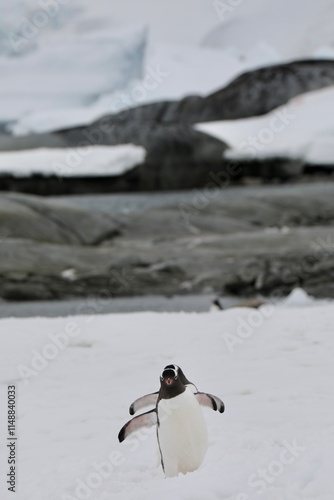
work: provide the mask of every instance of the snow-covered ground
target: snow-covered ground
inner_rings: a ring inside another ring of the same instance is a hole
[[[180,500],[245,500],[262,498],[268,500],[332,500],[332,468],[334,457],[334,432],[332,391],[334,371],[333,303],[312,303],[297,291],[287,304],[262,306],[260,310],[241,308],[205,314],[174,313],[170,314],[144,313],[98,316],[93,313],[100,310],[98,302],[87,301],[87,307],[78,309],[80,316],[52,319],[38,318],[0,320],[1,357],[0,376],[1,427],[0,451],[1,499],[38,500],[92,499],[97,500],[139,500],[176,498]],[[172,362],[180,365],[189,379],[201,389],[220,396],[225,402],[226,412],[221,415],[204,408],[209,434],[209,449],[201,469],[187,475],[165,480],[156,458],[156,440],[154,431],[142,432],[120,445],[117,441],[117,432],[129,418],[128,405],[139,396],[158,389],[160,369]],[[15,383],[17,388],[18,436],[17,494],[6,493],[4,480],[7,469],[5,406],[7,386]]]
[[[12,152],[13,151],[0,153],[0,174],[10,174],[18,177],[27,176],[34,174],[55,175],[62,177],[120,175],[136,166],[144,161],[146,154],[146,150],[142,147],[131,144],[112,146],[87,146],[79,148],[42,148]]]
[[[293,99],[287,104],[280,107],[265,115],[252,118],[199,124],[195,128],[206,133],[225,141],[231,147],[224,153],[227,157],[237,159],[244,159],[285,157],[299,159],[311,164],[334,165],[334,117],[328,110],[334,108],[334,87],[329,88],[304,94]]]

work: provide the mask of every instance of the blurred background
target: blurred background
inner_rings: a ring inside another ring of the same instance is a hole
[[[298,288],[299,299],[308,295],[326,299],[334,297],[334,32],[334,0],[180,0],[176,1],[124,0],[118,2],[105,0],[0,0],[0,316],[54,315],[76,313],[146,310],[204,311],[215,305],[222,308],[247,302],[256,306],[267,300],[279,300]]]

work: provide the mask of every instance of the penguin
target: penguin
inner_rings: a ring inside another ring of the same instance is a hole
[[[199,468],[203,461],[208,447],[208,436],[205,421],[200,406],[206,406],[221,413],[225,410],[224,403],[216,396],[198,391],[196,386],[187,379],[179,366],[174,364],[165,366],[160,377],[160,390],[154,393],[148,394],[139,398],[131,404],[129,411],[132,416],[139,410],[148,405],[155,405],[153,409],[134,417],[123,426],[118,435],[118,439],[121,443],[131,434],[142,427],[151,427],[155,424],[162,468],[166,477],[173,477],[180,473],[185,474]]]
[[[224,308],[220,301],[218,297],[216,297],[212,302],[211,304],[210,311],[220,311],[224,310]]]

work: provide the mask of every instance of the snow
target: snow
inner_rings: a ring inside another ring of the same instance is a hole
[[[15,47],[10,43],[15,37],[26,36],[19,48],[21,54],[32,50],[58,39],[60,35],[71,35],[112,30],[131,21],[148,27],[151,48],[163,44],[189,45],[196,47],[202,46],[221,49],[234,48],[243,54],[260,44],[264,43],[282,56],[288,58],[309,56],[320,47],[333,45],[332,23],[334,8],[332,0],[320,0],[315,4],[313,0],[271,0],[270,4],[265,0],[254,0],[247,2],[240,0],[179,0],[176,4],[166,0],[161,0],[158,5],[149,0],[124,0],[118,3],[107,0],[97,0],[93,3],[89,0],[14,0],[8,10],[6,0],[0,0],[2,14],[0,22],[0,51],[4,54],[16,54]],[[41,12],[49,16],[44,26],[38,27],[38,16]]]
[[[221,51],[185,45],[160,45],[150,52],[145,66],[143,70],[143,79],[133,79],[126,89],[103,94],[95,102],[80,107],[71,105],[52,110],[43,111],[39,110],[30,113],[22,117],[10,127],[11,131],[17,135],[46,132],[77,126],[81,126],[94,121],[107,114],[116,113],[143,104],[165,100],[177,100],[189,95],[200,95],[204,96],[217,90],[227,84],[237,75],[249,69],[254,69],[273,62],[278,63],[281,59],[268,46],[262,45],[249,52],[247,59],[239,58],[238,52],[234,50]]]
[[[241,308],[212,313],[149,313],[94,315],[101,309],[98,299],[87,299],[87,304],[78,308],[78,316],[59,318],[4,319],[0,321],[1,350],[0,379],[1,416],[5,418],[6,386],[15,383],[17,388],[18,490],[15,496],[18,500],[57,500],[89,498],[93,500],[137,500],[177,498],[183,500],[246,500],[260,498],[275,500],[331,500],[334,439],[332,384],[334,373],[333,303],[299,307],[263,306],[258,310]],[[157,390],[162,368],[171,362],[180,365],[188,378],[202,390],[221,396],[227,407],[224,415],[203,408],[209,435],[209,449],[201,467],[192,473],[165,480],[157,463],[155,431],[139,432],[132,440],[119,444],[117,440],[118,431],[129,418],[128,405],[139,396]],[[5,500],[14,496],[5,490],[4,475],[7,470],[5,440],[6,425],[0,425],[1,498]],[[34,374],[23,372],[28,368],[35,370]]]
[[[253,118],[198,124],[195,128],[227,142],[230,147],[225,153],[226,157],[237,159],[257,159],[287,157],[313,164],[333,165],[334,131],[334,116],[327,111],[334,107],[334,88],[330,87],[322,90],[307,93],[290,100],[288,104],[282,106],[265,115]]]
[[[120,175],[136,166],[144,161],[146,154],[145,148],[131,144],[115,146],[87,146],[79,148],[56,148],[52,149],[44,148],[25,150],[14,152],[4,152],[0,153],[0,174],[8,174],[19,177],[33,175],[31,174],[56,175],[61,177],[90,176],[113,176]]]
[[[306,307],[313,306],[319,304],[319,301],[316,300],[312,297],[307,294],[302,288],[296,287],[291,292],[283,301],[284,307]]]
[[[56,14],[51,15],[42,2],[23,0],[16,0],[9,12],[4,5],[5,14],[0,22],[0,50],[6,57],[1,58],[7,75],[2,84],[7,91],[0,100],[1,108],[0,122],[11,121],[7,128],[17,135],[44,132],[91,123],[103,115],[145,103],[161,100],[179,99],[191,94],[206,95],[222,87],[242,72],[265,65],[282,62],[282,55],[265,40],[247,46],[247,52],[232,44],[218,49],[200,46],[200,41],[220,20],[211,1],[205,0],[183,0],[177,3],[177,22],[175,22],[175,8],[171,2],[160,2],[156,5],[149,0],[128,0],[116,4],[106,0],[99,0],[93,4],[87,1],[62,2]],[[76,60],[72,70],[78,76],[74,80],[69,73],[62,80],[62,65],[56,65],[52,61],[51,70],[56,72],[61,84],[56,86],[57,92],[53,93],[52,83],[55,79],[45,80],[45,75],[50,69],[50,51],[59,49],[70,60]],[[120,31],[120,26],[128,25],[129,21],[148,26],[148,49],[143,63],[143,33],[139,28],[127,31],[129,39]],[[168,76],[158,80],[156,85],[145,87],[145,78],[150,71],[159,68]],[[34,25],[35,19],[41,12],[49,15],[47,24],[38,30]],[[124,85],[117,85],[123,93],[122,106],[118,105],[119,93],[112,84],[114,79],[125,77]],[[73,44],[88,53],[87,65],[73,49]],[[90,54],[94,57],[97,52],[101,61],[95,61],[95,72],[86,71],[91,67]],[[114,38],[118,49],[114,54],[112,42],[108,53],[109,40]],[[110,66],[113,67],[112,82],[106,81],[110,76]],[[39,70],[31,73],[30,68],[37,66]],[[126,50],[128,46],[133,47],[131,55]],[[131,61],[134,66],[132,74],[129,69]],[[125,63],[125,68],[120,64],[123,56]],[[108,57],[115,60],[102,61]],[[22,73],[26,78],[17,78]],[[72,84],[79,80],[81,85]],[[7,72],[13,67],[13,74]],[[125,42],[127,47],[120,49]],[[32,35],[28,37],[29,27]],[[94,43],[87,47],[95,39]]]
[[[223,48],[230,46],[235,46],[241,51],[247,53],[248,49],[262,42],[269,45],[279,53],[282,57],[290,59],[306,58],[310,56],[321,46],[333,46],[334,42],[333,28],[334,4],[332,0],[290,0],[254,0],[250,1],[238,0],[229,0],[223,1],[213,0],[213,5],[221,23],[206,34],[203,40],[203,45],[208,47]]]
[[[37,49],[41,46],[58,40],[63,35],[72,35],[114,30],[130,23],[147,26],[150,34],[150,41],[152,46],[163,43],[198,45],[207,32],[220,22],[210,1],[206,0],[179,0],[176,4],[166,0],[162,0],[158,3],[154,3],[150,0],[124,0],[120,2],[110,2],[110,0],[95,0],[93,4],[90,0],[12,0],[9,10],[7,0],[0,0],[1,17],[0,22],[0,53],[10,55],[23,54]],[[44,26],[39,27],[39,18],[45,14],[48,18]],[[14,43],[15,39],[21,42],[17,48]]]
[[[198,45],[206,32],[214,27],[219,21],[214,8],[213,8],[211,0],[177,0],[179,1],[161,0],[158,2],[152,2],[152,0],[122,0],[122,2],[112,3],[108,0],[98,0],[93,3],[89,0],[76,0],[76,5],[84,5],[85,10],[84,14],[87,19],[91,19],[97,16],[97,12],[108,12],[111,17],[123,24],[128,22],[129,17],[141,23],[145,23],[149,29],[152,45],[163,44],[169,43]]]
[[[160,45],[150,55],[149,63],[151,66],[160,65],[169,75],[149,96],[149,100],[179,99],[189,95],[207,95],[225,86],[238,75],[250,69],[254,69],[274,62],[278,63],[282,60],[273,50],[264,44],[258,46],[247,54],[247,58],[241,58],[236,50],[213,50],[209,48],[194,47],[183,45]]]
[[[60,39],[20,56],[0,57],[1,85],[0,107],[1,111],[0,119],[4,122],[13,121],[30,114],[42,111],[49,113],[53,109],[86,106],[94,102],[100,95],[126,88],[131,81],[141,77],[146,33],[142,27],[111,31],[83,34],[73,36],[64,36]]]
[[[0,27],[0,70],[5,76],[2,80],[3,93],[0,99],[0,122],[11,122],[6,128],[16,134],[50,131],[67,127],[83,125],[114,111],[114,104],[118,99],[117,90],[121,90],[127,98],[131,92],[129,85],[137,85],[143,75],[147,74],[144,64],[144,43],[146,39],[142,26],[148,26],[151,47],[161,43],[175,43],[198,44],[205,32],[217,22],[216,14],[207,0],[179,0],[177,8],[178,19],[175,23],[175,7],[171,2],[163,1],[156,5],[149,0],[113,2],[109,0],[70,0],[13,0],[9,9],[6,0],[0,0],[1,16]],[[55,64],[54,51],[64,55],[64,59]],[[148,51],[146,64],[149,70],[153,64]],[[188,86],[182,82],[182,87],[176,95],[180,97]],[[38,19],[45,17],[45,23],[39,27]],[[137,98],[132,100],[131,107],[140,103]],[[172,99],[174,83],[167,97]],[[149,91],[146,102],[153,101]],[[192,81],[193,75],[191,71],[188,84]],[[126,28],[130,23],[135,25],[131,28]]]
[[[176,100],[192,94],[205,96],[223,87],[242,73],[260,67],[301,58],[334,58],[334,41],[332,29],[334,14],[334,0],[271,0],[255,0],[248,2],[241,0],[180,0],[177,4],[163,0],[157,4],[149,0],[125,0],[121,2],[77,0],[14,0],[9,10],[4,0],[0,0],[4,12],[0,21],[0,63],[2,90],[0,101],[0,122],[7,122],[7,129],[17,135],[46,132],[93,123],[102,116],[147,103],[163,100]],[[258,157],[287,156],[313,163],[332,164],[333,136],[332,118],[327,111],[332,104],[331,90],[301,97],[292,102],[298,112],[296,119],[272,139],[264,134],[264,141],[254,153]],[[269,114],[265,117],[248,120],[206,125],[206,130],[231,144],[233,158],[249,156],[250,147],[239,148],[246,135],[266,128],[273,115]],[[36,29],[36,19],[42,15],[47,17],[46,25]]]

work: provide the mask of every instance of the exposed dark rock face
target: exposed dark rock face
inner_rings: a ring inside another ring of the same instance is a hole
[[[146,161],[142,164],[137,166],[121,175],[113,176],[69,177],[47,176],[37,175],[26,177],[0,176],[0,190],[6,191],[10,190],[42,195],[65,194],[74,194],[90,192],[152,191],[161,190],[185,189],[203,186],[208,180],[208,175],[211,170],[218,171],[224,169],[223,156],[226,145],[217,139],[185,126],[142,126],[137,123],[138,131],[136,137],[129,138],[125,142],[142,142],[147,150]],[[82,134],[86,134],[86,144],[89,144],[87,139],[102,145],[102,132],[98,130],[82,131]],[[75,147],[75,136],[78,140],[77,145],[83,141],[81,135],[74,131],[70,141],[71,147]],[[114,138],[110,135],[103,144],[113,144]],[[137,139],[141,132],[143,137]]]
[[[207,97],[203,115],[199,121],[210,121],[243,118],[265,114],[284,104],[297,95],[329,86],[334,85],[334,61],[328,60],[304,60],[262,68],[241,75],[223,89]]]
[[[122,144],[131,142],[148,148],[155,141],[159,142],[164,135],[164,130],[159,127],[172,126],[177,128],[180,123],[187,126],[202,122],[237,119],[264,114],[285,103],[292,98],[303,93],[329,86],[334,85],[334,60],[303,60],[261,68],[242,74],[225,87],[206,97],[194,96],[189,96],[179,101],[165,101],[148,104],[125,110],[119,113],[105,116],[93,123],[84,127],[68,129],[48,134],[34,134],[27,136],[13,138],[6,136],[1,136],[0,149],[11,149],[15,140],[17,149],[30,147],[45,146],[53,147],[76,146],[82,141],[92,144]],[[182,129],[166,129],[167,133],[181,140]],[[187,128],[183,128],[186,138],[188,133]]]
[[[99,212],[92,214],[88,211],[62,203],[19,194],[7,194],[1,193],[0,200],[0,225],[2,238],[31,240],[31,241],[70,245],[95,245],[107,238],[110,240],[120,232],[120,223],[111,216]]]
[[[258,189],[242,188],[232,191],[217,191],[209,198],[204,190],[195,192],[192,200],[139,213],[111,215],[92,208],[78,208],[75,203],[45,200],[41,198],[2,194],[0,208],[0,297],[7,300],[38,300],[93,296],[101,298],[156,294],[166,295],[209,292],[220,294],[252,295],[257,292],[268,294],[289,292],[294,286],[302,286],[309,292],[320,297],[334,297],[334,185],[315,184],[283,187],[279,189],[265,188]]]
[[[157,127],[161,126],[182,124],[187,125],[205,122],[243,118],[265,114],[300,94],[332,85],[334,84],[334,61],[328,60],[306,60],[271,66],[258,69],[242,74],[225,87],[206,97],[190,96],[178,101],[172,102],[168,101],[144,105],[113,115],[105,116],[87,127],[61,131],[57,133],[65,143],[75,144],[81,139],[87,139],[90,133],[99,130],[104,133],[104,137],[100,136],[100,140],[107,144],[118,144],[122,142],[133,142],[147,147],[151,142],[146,130],[145,124],[151,124]]]
[[[0,190],[11,190],[39,194],[63,194],[95,192],[140,191],[186,189],[205,185],[208,181],[208,171],[226,171],[227,165],[222,156],[228,145],[219,140],[193,129],[193,125],[200,122],[243,118],[264,114],[281,105],[297,95],[334,84],[334,60],[305,60],[262,68],[242,74],[224,88],[206,97],[190,96],[175,102],[159,102],[140,106],[112,115],[108,115],[89,125],[60,131],[48,134],[38,134],[22,137],[0,136],[0,150],[36,147],[66,147],[75,148],[92,145],[114,145],[131,143],[145,147],[147,155],[144,163],[118,177],[100,178],[64,178],[61,183],[57,177],[32,176],[25,178],[16,178],[9,176],[0,177]],[[241,174],[232,180],[249,175],[266,179],[279,178],[284,180],[302,174],[305,170],[305,164],[286,158],[274,158],[269,161],[253,161],[244,163]]]
[[[73,247],[26,241],[8,240],[0,244],[0,296],[7,300],[47,300],[74,297],[96,296],[102,298],[156,294],[168,295],[209,291],[221,294],[228,293],[239,295],[286,293],[296,286],[301,286],[314,295],[320,297],[334,297],[334,252],[325,248],[316,252],[312,247],[312,242],[326,242],[333,247],[334,230],[326,228],[292,229],[289,234],[265,235],[261,231],[242,235],[214,236],[203,236],[197,243],[195,238],[181,238],[171,243],[166,241],[151,243],[136,240],[131,242],[131,249],[126,244],[104,247]]]

